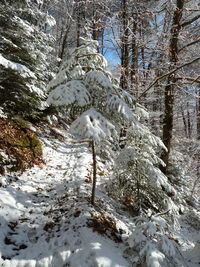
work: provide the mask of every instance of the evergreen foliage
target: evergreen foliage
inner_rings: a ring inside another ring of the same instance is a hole
[[[71,127],[72,132],[80,136],[90,138],[97,142],[107,139],[112,139],[117,133],[117,128],[120,127],[119,122],[131,121],[134,117],[132,110],[134,106],[134,100],[131,95],[119,88],[118,81],[106,70],[107,63],[104,57],[97,52],[98,43],[93,40],[88,40],[82,39],[83,43],[80,47],[76,48],[72,51],[70,59],[63,63],[59,72],[55,78],[50,82],[49,87],[50,93],[47,101],[51,105],[63,107],[72,117],[77,117],[83,112],[84,112],[81,117],[74,121]]]
[[[115,155],[114,178],[112,182],[112,189],[115,188],[115,194],[122,199],[129,197],[135,198],[135,208],[138,212],[152,208],[156,213],[161,209],[169,208],[176,209],[169,196],[175,196],[175,191],[169,183],[167,178],[159,169],[159,165],[164,164],[156,154],[165,147],[161,140],[150,132],[150,130],[141,121],[148,118],[148,113],[143,107],[135,103],[133,97],[128,93],[119,87],[118,81],[106,70],[106,62],[103,56],[96,52],[97,42],[83,39],[84,43],[80,47],[73,49],[71,58],[64,63],[56,77],[50,82],[49,87],[50,93],[48,99],[48,103],[56,106],[62,106],[69,114],[73,112],[76,118],[73,122],[70,128],[71,132],[81,137],[88,138],[97,142],[99,151],[106,153],[106,157],[114,159],[109,141],[116,144],[119,139],[119,135],[122,125],[128,125],[126,146],[120,152],[115,150]]]
[[[49,69],[49,63],[47,63],[47,55],[51,49],[49,45],[51,38],[45,32],[45,25],[52,25],[53,19],[39,10],[37,2],[16,0],[17,1],[1,1],[0,6],[0,78],[0,105],[4,110],[6,112],[12,115],[17,114],[23,116],[31,115],[34,112],[41,107],[41,99],[43,99],[45,94],[45,86],[50,74]]]
[[[161,217],[162,216],[156,215],[154,216],[150,215],[148,216],[140,216],[135,218],[135,222],[136,226],[128,240],[129,246],[133,250],[129,251],[131,263],[135,265],[141,264],[141,265],[145,264],[150,267],[159,267],[164,266],[162,267],[175,266],[182,266],[180,260],[180,253],[178,249],[178,246],[175,240],[171,235],[170,231],[170,227],[166,220]],[[179,252],[179,254],[176,253]]]
[[[147,112],[139,106],[135,110],[135,115],[138,115],[138,120],[134,120],[127,131],[126,146],[121,150],[116,158],[111,188],[113,193],[113,186],[115,189],[114,194],[122,199],[126,202],[127,199],[131,199],[130,203],[132,207],[134,214],[140,214],[150,208],[155,212],[165,209],[172,209],[172,211],[177,211],[177,207],[170,198],[176,196],[176,192],[169,182],[167,177],[159,170],[160,164],[164,164],[158,155],[159,155],[161,149],[166,149],[160,138],[151,133],[148,127],[139,121],[143,119],[147,116]]]

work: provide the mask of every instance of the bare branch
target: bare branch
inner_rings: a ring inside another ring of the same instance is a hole
[[[180,47],[179,52],[186,48],[199,42],[200,42],[200,39],[198,39],[192,42],[187,44],[181,48]]]
[[[139,99],[148,91],[161,80],[162,80],[167,77],[171,75],[180,69],[187,66],[192,64],[199,60],[200,60],[200,57],[198,57],[196,58],[191,61],[181,65],[182,66],[179,66],[171,71],[157,78],[156,79],[154,82],[149,85],[147,89],[143,92],[142,93],[138,98]]]
[[[175,79],[180,80],[187,80],[193,82],[190,84],[196,83],[200,83],[200,79],[199,81],[200,76],[199,74],[197,78],[185,77],[178,77]]]
[[[196,16],[189,20],[185,22],[180,25],[182,28],[192,23],[200,18],[200,14]]]
[[[200,9],[191,9],[187,8],[186,11],[195,12],[200,12]]]
[[[167,214],[170,210],[169,208],[168,210],[158,213],[152,216],[155,217],[161,216]]]

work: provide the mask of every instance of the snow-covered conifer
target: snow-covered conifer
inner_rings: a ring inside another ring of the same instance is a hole
[[[129,196],[136,197],[140,208],[146,209],[150,207],[157,211],[166,206],[166,202],[171,205],[168,195],[174,195],[175,191],[170,185],[167,178],[159,169],[159,165],[164,164],[157,155],[159,148],[164,148],[162,141],[157,137],[151,133],[149,129],[138,120],[149,117],[147,111],[141,106],[135,104],[132,96],[128,93],[120,88],[118,82],[106,69],[106,59],[96,51],[97,42],[93,40],[83,40],[83,44],[79,47],[73,50],[69,59],[63,63],[59,72],[55,78],[49,83],[49,92],[48,103],[55,106],[61,106],[70,113],[75,112],[76,119],[71,126],[71,132],[81,137],[88,138],[99,143],[118,140],[117,134],[123,125],[128,125],[127,138],[127,143],[125,147],[119,154],[116,160],[116,165],[114,169],[114,178],[113,183],[116,189],[115,192],[122,198]],[[100,144],[97,148],[101,149]]]
[[[175,240],[171,235],[170,231],[170,227],[166,220],[161,217],[162,216],[156,215],[152,216],[150,213],[148,216],[140,216],[135,218],[135,222],[136,226],[128,240],[128,244],[132,249],[129,253],[129,258],[132,264],[136,265],[141,264],[150,267],[156,267],[181,266],[180,255],[178,245]]]
[[[134,117],[132,110],[134,103],[132,96],[120,88],[117,79],[113,78],[110,72],[106,69],[107,63],[104,57],[97,52],[98,41],[82,39],[83,43],[80,47],[73,49],[71,56],[67,61],[63,63],[57,75],[49,84],[49,94],[48,101],[49,105],[60,106],[69,112],[75,114],[76,117],[80,115],[73,123],[71,127],[72,132],[80,136],[90,138],[97,142],[107,139],[112,139],[114,133],[116,137],[118,122],[121,121],[131,121]]]
[[[51,50],[50,43],[51,37],[45,32],[46,27],[53,26],[53,18],[42,12],[39,8],[39,3],[36,1],[23,0],[7,1],[8,0],[0,2],[0,55],[0,104],[6,112],[24,116],[29,115],[40,107],[40,100],[44,98],[44,95],[46,84],[50,77],[49,64],[47,61],[47,56]]]
[[[91,143],[93,158],[93,185],[91,203],[94,204],[96,181],[96,148],[95,143],[98,143],[98,149],[101,150],[102,146],[101,146],[104,142],[104,150],[109,148],[108,143],[109,141],[114,142],[118,140],[117,131],[120,127],[119,122],[123,121],[127,123],[132,121],[134,117],[132,110],[134,102],[132,97],[127,93],[120,93],[124,91],[119,88],[118,82],[106,69],[107,63],[104,57],[97,52],[98,41],[82,39],[83,43],[80,47],[76,48],[72,51],[70,59],[63,63],[60,70],[55,79],[50,82],[49,87],[50,93],[47,101],[51,105],[64,107],[69,112],[77,117],[70,127],[72,133],[81,137],[89,138]],[[108,152],[106,156],[110,156]]]
[[[176,191],[170,184],[167,177],[160,171],[159,166],[164,164],[158,155],[160,150],[165,148],[160,138],[151,133],[148,127],[141,123],[141,120],[148,117],[148,113],[139,105],[135,110],[135,115],[139,120],[132,120],[131,126],[127,129],[126,145],[120,152],[115,161],[115,165],[112,183],[112,192],[113,190],[113,186],[116,187],[114,191],[116,195],[125,201],[128,199],[132,199],[131,203],[133,211],[137,214],[150,208],[156,212],[166,208],[177,212],[177,208],[171,199],[171,197],[176,195]]]

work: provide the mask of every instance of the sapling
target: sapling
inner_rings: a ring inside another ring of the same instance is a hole
[[[119,138],[119,130],[122,123],[129,123],[134,119],[133,108],[135,103],[133,98],[131,95],[120,88],[118,80],[113,77],[110,72],[106,69],[107,63],[104,57],[97,52],[97,42],[93,40],[88,40],[82,39],[83,44],[79,47],[74,49],[71,53],[71,57],[67,61],[63,63],[57,75],[49,84],[49,95],[47,101],[49,105],[51,105],[62,108],[64,114],[73,115],[75,118],[70,127],[70,132],[79,137],[80,138],[89,138],[92,147],[93,157],[93,186],[91,203],[94,204],[95,200],[96,176],[96,148],[102,147],[105,142],[106,149]]]

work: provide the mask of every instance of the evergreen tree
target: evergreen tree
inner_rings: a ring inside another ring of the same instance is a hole
[[[98,42],[93,40],[86,40],[82,39],[83,43],[80,47],[76,48],[72,51],[70,59],[63,63],[59,72],[55,78],[50,82],[49,87],[50,92],[48,99],[48,104],[61,107],[73,118],[78,118],[71,124],[71,131],[83,137],[94,139],[94,141],[99,142],[103,139],[111,139],[117,135],[117,130],[121,127],[121,123],[129,123],[134,117],[132,110],[134,103],[134,99],[125,91],[120,88],[117,79],[113,78],[110,72],[106,69],[107,63],[105,59],[101,54],[97,53]]]
[[[139,210],[151,207],[157,212],[167,204],[160,200],[167,200],[169,205],[171,203],[168,195],[174,195],[175,191],[170,185],[166,176],[158,168],[159,164],[164,164],[157,155],[157,147],[165,148],[161,140],[152,134],[146,126],[139,122],[140,118],[147,114],[143,107],[134,103],[133,97],[125,91],[119,87],[119,82],[106,70],[106,62],[103,56],[97,53],[97,42],[93,40],[82,40],[85,42],[79,47],[74,49],[71,54],[71,58],[64,63],[56,77],[50,82],[49,87],[50,93],[48,99],[48,104],[64,108],[67,113],[75,118],[70,128],[71,132],[81,137],[88,138],[94,142],[98,143],[98,148],[108,156],[111,153],[109,140],[113,143],[119,140],[119,135],[122,125],[129,125],[127,136],[127,143],[124,149],[121,150],[116,160],[116,165],[114,169],[114,180],[112,185],[119,197],[136,196],[139,206]],[[117,150],[114,155],[118,155]]]
[[[23,116],[29,116],[41,107],[41,101],[44,97],[45,93],[45,86],[50,76],[47,60],[47,56],[51,49],[49,45],[51,37],[45,33],[45,28],[53,24],[54,20],[49,16],[43,13],[39,8],[42,4],[35,1],[22,0],[10,1],[5,0],[0,3],[0,73],[0,105],[4,110],[6,112],[12,115],[16,114]]]
[[[93,40],[83,40],[83,44],[79,47],[74,49],[71,54],[71,58],[65,62],[54,80],[52,80],[49,86],[50,92],[48,99],[48,103],[53,105],[62,107],[72,116],[77,118],[72,124],[70,128],[72,133],[85,138],[89,138],[91,143],[93,158],[93,186],[91,202],[94,204],[96,181],[96,148],[95,143],[99,143],[97,147],[100,151],[106,152],[106,156],[110,156],[110,142],[114,143],[118,138],[118,131],[121,126],[121,123],[128,123],[132,121],[134,117],[133,113],[131,109],[133,107],[134,101],[130,95],[119,87],[118,82],[106,69],[107,63],[103,56],[97,52],[98,42]]]
[[[170,210],[173,212],[178,210],[171,197],[175,197],[176,191],[170,183],[165,175],[160,171],[159,166],[160,164],[164,165],[164,163],[158,156],[161,150],[162,149],[166,149],[160,138],[151,133],[148,127],[141,123],[144,119],[148,119],[148,114],[143,107],[137,105],[135,110],[138,120],[132,121],[131,125],[127,130],[127,136],[126,145],[120,152],[115,161],[115,165],[112,183],[112,191],[116,196],[121,198],[125,203],[128,202],[132,208],[132,211],[136,216],[150,209],[155,212],[159,212],[161,210]]]

